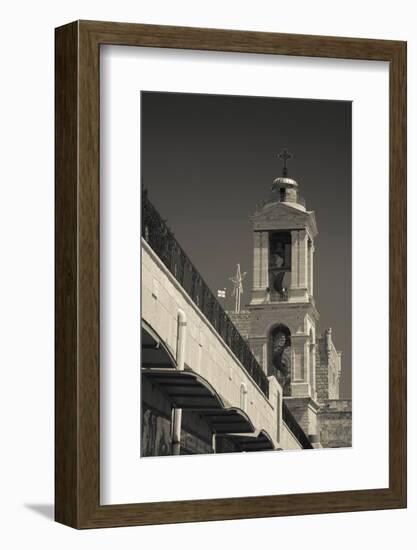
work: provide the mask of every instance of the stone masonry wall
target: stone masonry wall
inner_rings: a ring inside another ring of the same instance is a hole
[[[339,399],[340,374],[341,368],[341,357],[339,353],[336,349],[332,340],[331,329],[327,329],[324,335],[316,339],[316,384],[317,396],[319,401],[326,399]]]
[[[316,339],[316,386],[317,396],[318,402],[329,398],[328,387],[329,389],[328,370],[328,365],[325,340],[324,336]]]
[[[320,442],[323,447],[352,447],[352,401],[345,399],[329,399],[322,402],[318,414],[318,429],[320,436]]]
[[[238,313],[230,311],[227,311],[227,313],[233,323],[243,338],[247,340],[249,336],[250,330],[250,312],[247,310],[243,310]]]

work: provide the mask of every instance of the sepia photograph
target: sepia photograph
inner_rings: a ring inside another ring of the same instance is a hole
[[[4,155],[0,164],[2,190],[1,383],[1,550],[74,550],[156,548],[175,550],[212,550],[214,546],[253,550],[263,541],[297,550],[357,550],[370,544],[377,550],[413,549],[416,537],[417,487],[414,465],[417,456],[417,348],[413,343],[417,327],[417,186],[406,182],[417,178],[417,144],[416,104],[407,100],[417,96],[417,35],[414,3],[336,2],[232,2],[64,0],[47,5],[22,0],[3,3],[1,117]]]
[[[327,514],[395,509],[407,507],[406,296],[406,41],[321,35],[82,20],[56,28],[55,239],[55,519],[78,529],[279,517],[284,524],[290,516]]]
[[[348,101],[176,93],[143,90],[140,95],[141,121],[141,230],[140,241],[141,282],[141,368],[140,457],[351,447],[352,434],[352,103]]]

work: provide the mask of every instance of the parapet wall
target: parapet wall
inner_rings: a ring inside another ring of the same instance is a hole
[[[320,436],[320,442],[323,447],[352,447],[352,401],[347,399],[328,399],[321,402],[317,417],[318,423],[318,429]]]

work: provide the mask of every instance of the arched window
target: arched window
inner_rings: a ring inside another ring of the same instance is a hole
[[[270,375],[275,375],[283,389],[283,396],[290,396],[291,372],[291,356],[290,352],[291,340],[291,333],[288,327],[282,324],[279,324],[272,329],[270,335]]]

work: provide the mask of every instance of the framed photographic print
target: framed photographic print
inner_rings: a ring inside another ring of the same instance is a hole
[[[406,46],[405,42],[99,22],[78,21],[56,29],[56,521],[78,528],[89,528],[396,508],[406,507]]]

